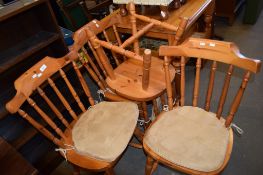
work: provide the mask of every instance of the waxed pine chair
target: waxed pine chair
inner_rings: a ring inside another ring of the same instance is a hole
[[[106,98],[112,100],[129,100],[138,102],[142,105],[145,121],[149,121],[147,117],[147,113],[146,102],[153,101],[156,113],[158,113],[155,99],[163,94],[166,88],[165,79],[165,74],[163,70],[163,60],[157,56],[153,55],[151,50],[147,49],[141,48],[138,40],[153,27],[164,28],[176,32],[174,37],[175,44],[179,41],[187,24],[187,19],[182,19],[179,27],[178,27],[141,15],[135,14],[135,5],[131,2],[129,5],[130,20],[132,28],[132,32],[130,37],[123,41],[118,30],[117,26],[122,17],[115,14],[105,17],[102,21],[94,20],[87,24],[77,31],[75,33],[73,38],[75,42],[72,49],[80,53],[79,57],[82,62],[91,72],[92,77],[103,91]],[[170,72],[171,80],[172,82],[175,75],[175,70],[173,66],[170,66]],[[137,27],[137,19],[147,24],[138,30]],[[111,62],[113,62],[117,66],[112,66]],[[86,48],[90,48],[89,52]]]
[[[167,112],[161,113],[153,123],[149,127],[145,134],[143,141],[143,146],[147,156],[147,161],[145,171],[146,175],[152,174],[159,163],[163,164],[179,171],[189,174],[219,174],[225,167],[230,159],[233,143],[233,134],[231,126],[232,121],[241,101],[243,94],[248,82],[251,73],[258,73],[261,65],[261,61],[248,58],[240,54],[239,50],[233,43],[194,38],[190,38],[178,46],[161,46],[159,50],[160,55],[164,57],[165,62],[164,67],[166,73],[166,77],[168,102],[168,107]],[[181,61],[181,77],[179,105],[173,105],[173,101],[168,66],[172,60],[172,56],[180,57]],[[185,65],[185,59],[189,57],[196,58],[196,64],[192,103],[189,107],[185,105],[185,94],[190,92],[185,92],[185,87],[190,85],[185,83],[186,76]],[[202,109],[200,106],[199,97],[200,85],[200,74],[201,60],[212,60],[210,73],[210,77],[207,78],[208,82],[208,86],[204,106]],[[218,84],[215,86],[216,78],[216,70],[218,66],[224,64],[229,67],[226,72],[225,79],[220,97],[213,97],[218,103],[218,107],[215,113],[210,111],[211,101],[214,86],[219,88]],[[228,96],[228,90],[231,86],[230,85],[231,76],[234,71],[234,67],[241,68],[244,72],[243,79],[240,86],[235,96]],[[222,115],[223,108],[227,97],[232,97],[233,101],[228,114],[224,118]]]
[[[76,53],[71,53],[58,59],[46,57],[33,66],[18,78],[14,83],[17,93],[6,105],[7,110],[11,113],[18,113],[34,127],[45,136],[57,145],[62,156],[75,167],[75,173],[79,174],[79,168],[95,171],[105,171],[105,174],[112,175],[114,174],[113,168],[120,156],[127,146],[132,136],[137,123],[139,113],[137,105],[131,102],[103,102],[96,104],[93,99],[88,85],[78,64],[73,61],[76,57]]]

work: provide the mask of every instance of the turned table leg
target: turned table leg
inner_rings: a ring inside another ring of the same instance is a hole
[[[126,16],[128,13],[126,7],[126,5],[125,4],[121,4],[119,5],[120,11],[121,16]]]
[[[204,18],[205,26],[205,38],[211,38],[212,34],[212,17],[213,19],[212,15],[207,14],[207,16],[206,14]]]
[[[205,30],[205,38],[212,38],[213,36],[213,17],[215,9],[215,1],[213,0],[204,13]]]
[[[181,3],[180,0],[174,0],[174,7],[175,9],[179,9],[181,7]]]
[[[166,6],[160,5],[160,8],[161,12],[160,13],[161,19],[165,20],[168,19],[169,14],[168,10],[168,6]]]

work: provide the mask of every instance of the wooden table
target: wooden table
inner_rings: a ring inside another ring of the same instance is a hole
[[[176,10],[169,10],[169,18],[163,22],[179,27],[180,19],[182,17],[188,18],[188,23],[182,40],[187,37],[192,35],[196,30],[196,22],[203,14],[204,18],[204,25],[205,23],[204,32],[204,38],[210,38],[212,34],[212,19],[214,11],[215,4],[215,0],[188,0],[187,3],[180,8]],[[153,27],[150,31],[146,33],[146,36],[162,39],[168,40],[169,45],[173,45],[174,39],[174,32],[163,29],[157,27]],[[144,8],[143,12],[140,8],[136,9],[136,12],[143,15],[156,19],[161,20],[159,15],[160,11],[158,7],[153,6],[154,7]],[[130,20],[128,15],[124,17],[119,17],[119,22],[117,26],[119,32],[127,33],[131,33],[131,25]],[[138,20],[137,27],[139,31],[142,27],[146,24]],[[120,16],[119,11],[118,11],[108,16],[113,16],[115,15]]]

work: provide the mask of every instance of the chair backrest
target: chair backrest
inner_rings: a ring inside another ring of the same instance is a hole
[[[63,148],[64,146],[63,141],[68,140],[63,131],[63,130],[72,128],[74,122],[78,119],[78,115],[86,111],[89,105],[94,105],[94,101],[92,97],[88,86],[77,64],[72,59],[77,57],[71,51],[71,53],[61,58],[57,58],[45,57],[19,77],[14,83],[17,93],[6,105],[7,110],[11,113],[18,113],[43,134],[57,145]]]
[[[226,99],[230,85],[231,75],[233,74],[234,66],[238,67],[245,70],[243,80],[239,89],[236,95],[233,100],[229,113],[226,119],[225,126],[229,127],[232,121],[241,101],[243,94],[248,82],[251,72],[255,73],[259,72],[261,65],[261,61],[247,58],[240,53],[237,47],[234,43],[204,39],[190,38],[184,42],[180,45],[176,46],[161,46],[159,50],[159,55],[164,56],[165,64],[164,62],[165,71],[169,73],[168,66],[171,61],[172,56],[176,56],[181,58],[181,69],[180,96],[179,101],[181,106],[183,106],[185,102],[185,59],[188,57],[192,58],[196,58],[196,68],[193,93],[192,106],[197,106],[198,102],[200,82],[200,78],[201,62],[203,59],[212,61],[208,86],[206,95],[206,99],[204,109],[209,112],[210,108],[210,104],[214,86],[216,69],[217,69],[218,62],[224,63],[229,65],[228,71],[227,71],[225,76],[225,80],[219,101],[216,115],[219,119],[221,117],[223,109]],[[166,79],[168,100],[169,110],[173,109],[173,100],[171,88],[170,78],[168,73],[166,73]]]
[[[133,3],[131,3],[127,6],[129,6],[130,19],[132,34],[129,38],[124,41],[123,42],[120,36],[117,27],[119,22],[124,19],[120,16],[118,11],[114,12],[100,21],[94,20],[87,24],[77,31],[75,33],[73,38],[75,42],[73,46],[73,50],[77,51],[81,51],[86,59],[87,58],[90,63],[92,68],[100,80],[100,84],[104,84],[102,79],[99,78],[104,76],[109,78],[115,80],[114,69],[110,62],[109,58],[113,58],[114,64],[118,66],[122,60],[117,59],[121,56],[124,60],[127,59],[132,59],[138,62],[144,62],[143,66],[144,66],[143,76],[144,82],[142,87],[147,89],[147,81],[149,74],[146,72],[149,71],[151,53],[148,49],[144,54],[144,56],[141,56],[138,39],[146,33],[154,26],[155,26],[176,32],[175,37],[175,43],[176,45],[182,35],[187,24],[187,19],[183,19],[178,27],[141,15],[135,14],[135,7]],[[136,19],[138,19],[144,22],[149,23],[139,30],[137,30]],[[88,52],[85,48],[85,43],[89,46],[93,56],[90,56]],[[99,68],[95,68],[96,63],[93,65],[91,57],[95,58]],[[133,44],[132,49],[134,50],[126,49],[129,45]],[[103,72],[102,76],[100,72]]]

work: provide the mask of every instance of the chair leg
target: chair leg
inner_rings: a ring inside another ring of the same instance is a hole
[[[115,175],[113,168],[112,166],[111,168],[109,168],[106,170],[104,175]]]
[[[137,127],[136,126],[134,133],[135,136],[141,144],[143,141],[144,133]]]
[[[152,157],[148,156],[147,157],[145,169],[145,175],[151,175],[156,169],[158,164],[157,161],[155,161]]]
[[[145,123],[144,124],[144,128],[147,129],[150,124],[147,110],[147,103],[146,102],[142,102],[143,115]]]

